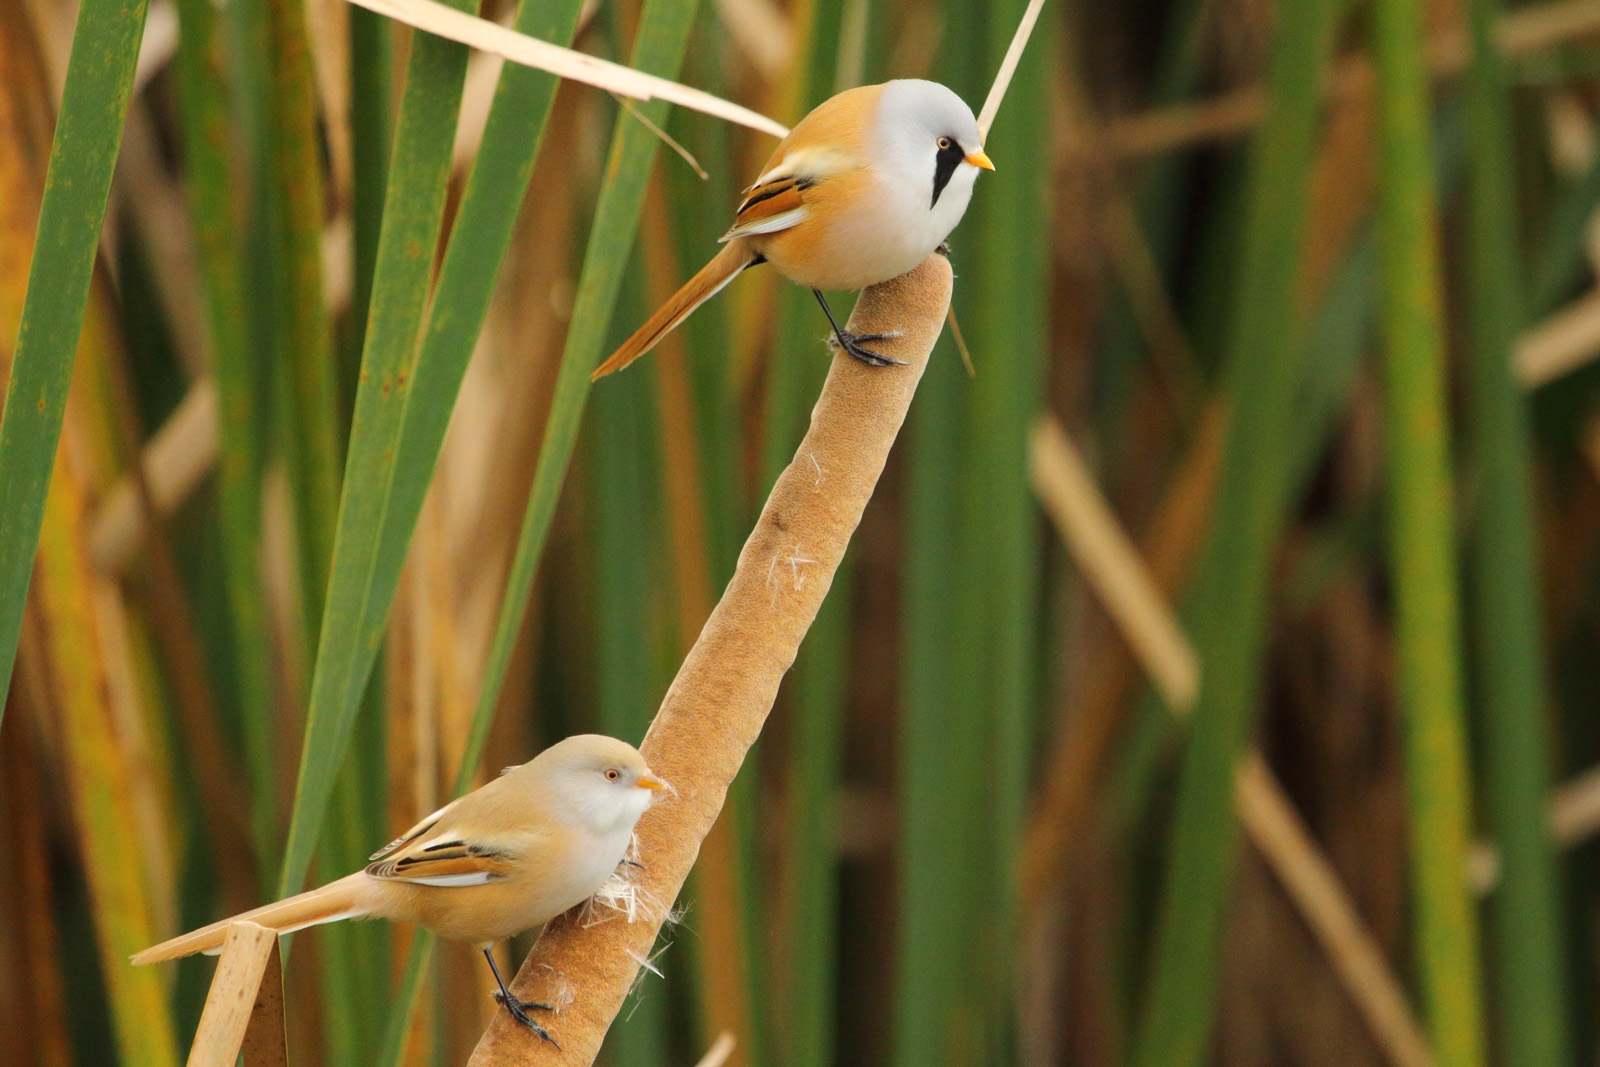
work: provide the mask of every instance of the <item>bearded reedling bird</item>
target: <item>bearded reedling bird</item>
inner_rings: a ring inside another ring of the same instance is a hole
[[[589,898],[623,862],[637,821],[667,785],[651,774],[638,750],[625,742],[601,735],[572,736],[430,815],[372,857],[368,868],[321,887],[210,925],[142,951],[131,959],[136,966],[220,949],[230,923],[246,919],[284,934],[313,925],[351,918],[376,918],[417,923],[445,938],[478,943],[500,987],[496,997],[518,1021],[553,1043],[550,1033],[527,1014],[529,1009],[551,1010],[548,1005],[520,1001],[509,992],[494,962],[492,943],[540,925]]]
[[[993,170],[971,109],[949,88],[926,80],[898,80],[841,92],[812,110],[780,143],[739,206],[733,226],[720,239],[725,246],[592,374],[591,381],[615,372],[641,356],[744,269],[766,262],[795,282],[811,289],[825,312],[840,347],[857,359],[876,367],[897,363],[863,346],[882,335],[853,336],[839,326],[821,290],[856,290],[908,272],[942,244],[967,210],[978,169]]]

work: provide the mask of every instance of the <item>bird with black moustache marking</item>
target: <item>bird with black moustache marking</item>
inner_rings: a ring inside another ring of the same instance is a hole
[[[591,381],[611,374],[645,354],[701,304],[747,268],[766,263],[815,294],[842,349],[866,364],[881,366],[896,363],[867,347],[878,336],[853,336],[839,326],[821,291],[860,289],[904,274],[941,246],[966,212],[979,169],[993,170],[972,111],[951,89],[931,81],[907,79],[844,91],[816,107],[780,143],[737,209],[734,225],[720,239],[725,247],[594,371]]]

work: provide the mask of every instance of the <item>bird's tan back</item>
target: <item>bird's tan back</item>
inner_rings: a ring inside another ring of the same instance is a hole
[[[826,130],[826,141],[859,158],[864,158],[868,135],[877,110],[877,100],[883,89],[883,85],[868,85],[845,91],[824,102],[804,117],[776,147],[757,177],[764,176],[775,167],[791,152],[824,139],[821,135]]]

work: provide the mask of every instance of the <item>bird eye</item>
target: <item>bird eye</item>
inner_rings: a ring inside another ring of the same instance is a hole
[[[614,768],[605,770],[605,777],[610,781],[617,781],[620,777],[620,772]]]
[[[952,145],[951,139],[948,137],[942,136],[938,138],[937,144],[938,148],[942,151],[950,149]]]

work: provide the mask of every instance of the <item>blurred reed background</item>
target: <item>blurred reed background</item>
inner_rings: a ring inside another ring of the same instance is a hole
[[[690,1064],[725,1030],[741,1064],[1563,1065],[1600,1062],[1600,821],[1599,374],[1600,0],[1183,1],[1097,4],[1049,3],[987,146],[996,162],[952,242],[970,378],[947,332],[853,550],[682,901],[686,913],[610,1035],[608,1064]],[[707,256],[772,141],[704,115],[616,101],[424,36],[334,0],[0,1],[0,371],[12,384],[0,434],[0,672],[18,647],[0,737],[0,1064],[176,1064],[193,1033],[212,963],[132,970],[127,955],[169,934],[351,868],[421,814],[564,734],[595,729],[636,741],[725,581],[768,485],[794,450],[827,364],[812,298],[762,271],[743,278],[637,367],[590,390],[586,372]],[[979,106],[1025,4],[1018,0],[485,1],[484,16],[726,96],[790,123],[838,89],[895,76],[934,77]],[[464,1063],[494,1004],[473,951],[373,925],[299,935],[288,970],[292,1056],[303,1064]],[[710,177],[662,147],[640,117],[662,122]],[[44,177],[57,121],[64,132],[48,196]]]

